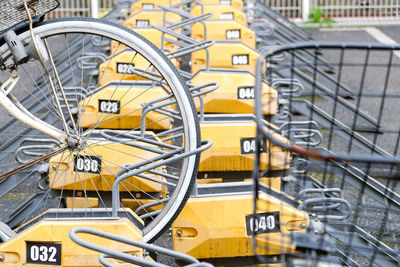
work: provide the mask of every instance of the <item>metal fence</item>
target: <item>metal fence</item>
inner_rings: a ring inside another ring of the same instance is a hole
[[[400,0],[260,0],[272,8],[287,17],[295,20],[304,21],[310,17],[311,13],[311,9],[314,5],[324,11],[324,16],[332,18],[339,22],[350,22],[371,23],[376,22],[380,23],[385,22],[396,22],[400,23]],[[112,9],[113,5],[116,0],[61,0],[61,5],[57,10],[48,15],[51,18],[77,16],[82,16],[86,17],[95,15]]]
[[[264,3],[288,18],[301,18],[302,16],[302,0],[263,0]]]
[[[60,0],[60,7],[54,11],[48,14],[48,18],[74,17],[90,17],[92,16],[97,17],[97,12],[101,16],[103,12],[111,10],[116,0]]]
[[[313,0],[313,5],[319,6],[323,11],[324,9],[326,15],[332,17],[346,17],[344,18],[353,17],[357,18],[360,17],[380,17],[384,18],[391,17],[399,17],[400,1],[398,0],[341,0],[337,1],[317,0]]]
[[[261,0],[273,9],[290,18],[306,20],[311,16],[311,7],[317,7],[324,12],[324,16],[332,18],[339,22],[357,22],[361,23],[388,22],[396,22],[400,23],[400,0]]]

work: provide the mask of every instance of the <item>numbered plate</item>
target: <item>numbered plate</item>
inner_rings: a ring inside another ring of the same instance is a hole
[[[275,211],[277,212],[270,212],[255,214],[250,215],[246,216],[246,225],[247,235],[256,235],[266,233],[280,232],[279,211]]]
[[[100,174],[101,172],[101,159],[97,157],[90,156],[76,155],[74,159],[74,171],[79,172],[91,173]]]
[[[62,252],[61,248],[61,244],[47,243],[31,242],[27,241],[26,244],[26,258],[27,256],[26,263],[45,265],[61,265]]]
[[[154,4],[142,4],[142,8],[143,10],[147,10],[154,9]]]
[[[234,20],[234,13],[232,12],[224,12],[226,13],[221,13],[220,15],[220,19],[223,20]]]
[[[226,30],[226,38],[227,40],[236,39],[240,39],[241,37],[241,30],[239,29],[233,29],[231,30]]]
[[[232,58],[232,65],[249,65],[249,55],[247,54],[239,54],[237,55],[233,55]]]
[[[99,112],[104,113],[115,114],[119,114],[120,112],[120,101],[114,100],[103,100],[99,99]]]
[[[149,27],[150,25],[150,21],[148,20],[136,20],[136,27]]]
[[[256,145],[256,139],[254,138],[241,138],[240,140],[241,154],[254,154],[256,151],[255,147]],[[265,142],[263,142],[261,143],[260,152],[266,152],[266,147]]]
[[[134,74],[135,68],[134,64],[130,63],[117,63],[117,73],[122,74]]]
[[[238,87],[238,91],[237,98],[240,99],[254,99],[254,87]]]

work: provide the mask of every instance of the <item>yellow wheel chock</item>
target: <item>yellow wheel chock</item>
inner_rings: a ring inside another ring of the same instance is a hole
[[[241,0],[201,0],[201,3],[205,5],[216,5],[227,6],[231,6],[239,10],[242,10],[243,8],[243,1]]]
[[[231,6],[219,5],[207,5],[203,6],[196,6],[191,10],[191,14],[194,16],[199,16],[203,14],[210,13],[214,14],[213,15],[210,19],[215,20],[232,20],[237,22],[244,26],[247,26],[247,15],[243,12]]]
[[[72,241],[69,237],[70,230],[76,227],[88,227],[102,231],[106,231],[118,235],[122,235],[133,240],[141,241],[143,224],[142,220],[135,214],[128,209],[118,214],[121,218],[117,219],[85,218],[83,212],[81,218],[77,219],[70,218],[63,220],[64,215],[70,216],[71,211],[78,214],[78,210],[60,209],[62,210],[50,210],[40,218],[32,221],[24,228],[6,242],[0,245],[0,254],[3,258],[0,262],[0,266],[12,267],[27,266],[75,266],[80,267],[87,266],[93,267],[102,266],[98,260],[100,253],[79,246]],[[101,246],[131,254],[141,258],[144,257],[142,249],[99,237],[92,236],[86,240]],[[103,209],[102,213],[107,213]],[[99,210],[93,212],[99,212]]]
[[[136,28],[131,29],[148,40],[158,48],[163,50],[165,52],[170,52],[174,51],[178,49],[178,46],[166,41],[165,40],[163,44],[162,37],[162,32],[156,29],[152,28],[144,27],[146,28],[140,28],[134,27]],[[112,40],[111,44],[111,48],[110,55],[114,55],[115,54],[123,51],[126,47],[118,42]],[[167,37],[171,38],[175,37],[169,36]]]
[[[88,98],[80,101],[81,114],[80,116],[79,125],[84,128],[95,127],[101,129],[135,129],[140,130],[140,126],[148,130],[165,130],[170,128],[171,120],[169,116],[161,114],[149,108],[146,109],[146,104],[167,95],[165,89],[159,87],[153,87],[148,84],[137,84],[133,86],[128,82],[124,85],[121,83],[112,83],[100,88]],[[101,124],[96,123],[101,120]]]
[[[250,71],[252,73],[254,73],[257,60],[259,56],[258,52],[252,49],[244,44],[240,42],[234,41],[217,41],[207,49],[209,54],[208,59],[209,60],[208,64],[210,68],[219,68],[238,69]],[[207,68],[207,54],[205,50],[201,50],[192,53],[192,74],[194,74],[200,70]]]
[[[149,80],[147,76],[142,74],[146,74],[146,72],[153,72],[148,75],[153,76],[158,74],[158,71],[153,69],[151,63],[138,53],[133,51],[128,50],[124,50],[120,52],[111,56],[99,66],[99,76],[98,78],[100,86],[103,86],[113,81],[128,81]],[[175,59],[172,60],[176,67],[179,67],[179,62]]]
[[[237,22],[232,20],[228,21],[222,20],[208,20],[201,23],[197,23],[192,27],[191,36],[194,39],[199,40],[203,40],[230,41],[239,41],[251,48],[256,50],[256,36],[255,32]],[[206,29],[205,31],[203,23],[205,24]]]
[[[181,20],[181,16],[175,13],[162,11],[163,10],[142,10],[132,16],[128,19],[124,21],[123,26],[131,29],[135,27],[150,27],[153,25],[164,26],[168,26],[171,24],[179,23]]]
[[[206,94],[203,97],[204,113],[213,113],[250,114],[254,112],[254,90],[255,78],[250,72],[240,70],[218,69],[210,69],[208,70],[202,70],[195,74],[191,82],[193,85],[200,85],[206,82],[216,82],[220,85],[216,90]],[[263,115],[272,115],[276,114],[278,97],[277,91],[264,83],[262,89]],[[194,98],[198,112],[200,111],[200,104],[198,98]]]
[[[217,116],[215,115],[208,118],[200,124],[202,140],[212,140],[213,144],[211,148],[203,152],[200,159],[199,172],[248,172],[252,171],[254,167],[255,145],[256,123],[248,117],[244,118],[240,116]],[[269,156],[269,144],[267,143],[260,148],[262,150],[260,168],[264,169],[268,168],[272,171],[283,171],[289,169],[289,154],[279,147],[272,145]],[[272,134],[284,142],[288,142],[288,140],[280,136],[275,126],[265,122]]]
[[[253,216],[253,193],[225,193],[212,196],[204,196],[200,195],[190,198],[181,213],[172,225],[173,245],[176,251],[186,253],[199,259],[206,259],[216,264],[224,264],[223,260],[230,259],[240,259],[241,263],[255,255],[252,245],[252,235],[256,234],[258,244],[262,243],[263,248],[257,248],[257,254],[269,256],[296,252],[289,235],[293,232],[305,232],[309,224],[309,218],[307,213],[296,208],[296,203],[291,197],[270,188],[267,193],[261,191],[257,203],[257,216]]]
[[[158,7],[158,5],[168,6],[177,4],[183,1],[181,0],[141,0],[134,3],[132,4],[130,8],[130,12],[131,16],[143,10],[148,10],[157,9]]]

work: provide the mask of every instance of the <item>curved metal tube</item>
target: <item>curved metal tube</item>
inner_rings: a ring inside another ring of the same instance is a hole
[[[323,220],[342,220],[346,219],[350,216],[352,211],[350,203],[346,200],[341,198],[332,198],[323,197],[319,198],[315,198],[304,200],[298,207],[299,210],[307,210],[307,207],[316,204],[320,206],[314,206],[312,207],[312,211],[320,211],[318,212],[326,211],[330,209],[335,209],[338,207],[330,208],[330,207],[334,205],[322,206],[321,207],[321,203],[328,203],[330,202],[335,204],[338,203],[341,205],[343,204],[347,207],[347,211],[345,214],[345,212],[341,210],[342,215],[317,215],[317,218],[322,221]]]
[[[201,142],[202,146],[195,150],[186,152],[173,157],[166,159],[161,160],[163,161],[153,163],[149,165],[145,166],[143,165],[148,164],[145,160],[141,165],[136,166],[136,170],[128,172],[116,177],[116,179],[114,182],[112,190],[112,215],[115,219],[117,216],[117,212],[119,208],[120,204],[119,184],[124,180],[128,178],[136,175],[162,166],[181,159],[187,157],[192,156],[205,150],[212,146],[212,141],[206,140]]]
[[[79,245],[88,249],[94,250],[105,254],[104,256],[100,256],[102,259],[107,258],[113,258],[121,260],[129,263],[138,264],[141,266],[158,266],[162,267],[167,266],[162,264],[153,262],[130,255],[125,253],[100,246],[86,241],[82,239],[77,236],[78,233],[83,233],[100,237],[112,240],[144,249],[150,251],[170,256],[190,264],[196,264],[200,262],[196,259],[188,255],[157,246],[143,242],[135,240],[133,240],[113,234],[109,233],[86,227],[75,227],[69,232],[69,236],[73,242]]]

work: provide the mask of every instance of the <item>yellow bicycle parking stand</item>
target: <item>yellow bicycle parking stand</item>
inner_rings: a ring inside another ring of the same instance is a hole
[[[235,21],[215,20],[209,20],[204,21],[205,26],[199,23],[192,26],[191,32],[191,36],[193,39],[200,40],[207,39],[205,40],[226,41],[232,40],[235,41],[239,41],[244,44],[253,49],[256,49],[256,36],[255,32],[245,26],[242,25]],[[205,27],[207,28],[206,37],[204,29]]]
[[[310,225],[311,220],[306,212],[297,209],[297,203],[289,196],[268,187],[262,188],[259,194],[259,206],[263,213],[253,218],[253,196],[250,185],[243,183],[224,183],[207,188],[199,187],[200,194],[192,196],[172,227],[174,249],[193,256],[199,259],[203,259],[217,266],[229,266],[233,264],[244,266],[259,263],[254,255],[259,254],[270,260],[266,263],[275,264],[284,263],[284,255],[297,253],[296,248],[290,237],[290,233],[305,233]],[[257,233],[257,241],[265,247],[260,246],[256,252],[252,248],[252,236]]]
[[[130,15],[133,16],[137,13],[143,10],[149,10],[158,9],[158,5],[168,6],[172,6],[178,4],[182,2],[182,0],[140,0],[138,1],[137,1],[130,6]]]
[[[166,115],[152,111],[146,112],[146,108],[144,107],[145,103],[154,102],[159,99],[160,104],[168,102],[168,95],[162,87],[154,87],[148,89],[151,84],[147,82],[138,83],[133,87],[129,81],[121,82],[115,81],[97,89],[91,94],[89,98],[82,100],[78,105],[85,108],[82,110],[81,125],[84,128],[89,128],[95,126],[102,129],[140,129],[141,123],[145,123],[148,130],[165,130],[170,129],[172,123],[171,119],[165,119]],[[100,118],[104,118],[104,122],[100,125],[95,125]],[[166,109],[171,108],[171,104],[163,106]],[[149,93],[140,95],[147,88]],[[101,100],[108,99],[108,102]],[[131,100],[135,97],[135,102]],[[165,101],[162,97],[166,97]]]
[[[0,262],[0,266],[36,266],[40,265],[65,266],[103,266],[99,261],[99,253],[77,246],[69,237],[69,232],[76,227],[86,227],[123,236],[132,240],[142,241],[142,237],[143,221],[133,212],[128,210],[119,212],[119,218],[113,219],[105,216],[109,211],[98,209],[92,210],[93,218],[89,218],[84,214],[85,210],[80,211],[67,209],[51,209],[37,218],[20,227],[20,230],[11,237],[4,243],[0,245],[0,253],[4,259]],[[110,240],[98,238],[91,238],[90,241],[105,247],[123,252],[142,259],[144,252],[141,248],[118,244]],[[76,217],[71,217],[71,213],[75,213]]]
[[[257,52],[244,44],[238,41],[215,41],[215,43],[207,49],[207,51],[202,50],[198,51],[192,53],[192,72],[193,74],[199,71],[199,70],[207,68],[207,64],[211,68],[220,68],[224,69],[228,68],[233,69],[246,70],[254,73],[255,65],[257,60],[259,56],[258,52]]]
[[[193,16],[198,16],[202,14],[211,13],[213,15],[209,18],[213,20],[235,21],[244,26],[248,26],[246,13],[235,8],[231,6],[221,5],[204,5],[202,6],[198,5],[194,7],[190,11]]]
[[[211,13],[195,17],[189,13],[176,8],[159,5],[160,10],[142,11],[135,15],[140,15],[144,12],[151,13],[158,12],[175,15],[179,17],[179,21],[168,26],[159,26],[162,25],[167,25],[165,18],[161,18],[158,24],[152,21],[149,25],[152,28],[144,27],[135,27],[129,24],[129,19],[123,23],[125,26],[134,30],[145,37],[154,38],[154,42],[174,63],[176,67],[180,67],[181,58],[186,55],[199,50],[204,49],[212,45],[213,41],[201,40],[195,40],[182,34],[184,27],[204,20],[210,17]],[[149,72],[153,75],[155,73],[148,69],[148,63],[138,54],[128,50],[118,42],[111,43],[111,56],[104,60],[96,74],[99,75],[100,85],[104,85],[114,80],[146,80],[148,76],[145,72]]]
[[[200,123],[202,135],[202,138],[213,141],[213,147],[201,154],[198,177],[221,178],[221,175],[233,175],[235,173],[246,173],[249,178],[253,169],[255,150],[255,140],[256,126],[253,115],[227,114],[211,115],[204,116]],[[278,148],[274,148],[267,153],[266,149],[270,144],[264,144],[262,156],[262,167],[270,170],[270,176],[275,172],[280,174],[289,168],[287,154],[286,152]],[[280,134],[279,129],[267,122],[264,122],[270,130],[272,134],[279,136]],[[229,132],[229,138],[223,134]]]
[[[123,26],[128,28],[141,27],[151,27],[151,25],[165,26],[169,26],[171,24],[175,24],[181,22],[181,16],[178,14],[169,12],[165,12],[159,8],[154,10],[142,10],[132,16],[123,22]]]
[[[160,31],[156,29],[147,27],[136,27],[132,29],[134,31],[145,38],[149,40],[158,48],[164,51],[164,53],[175,51],[180,47],[169,42],[163,42],[163,32]],[[110,55],[113,55],[124,50],[125,50],[126,47],[117,42],[113,42],[112,44],[111,42],[111,50]]]
[[[99,65],[98,72],[99,86],[103,86],[111,82],[116,81],[150,81],[153,76],[159,76],[158,71],[152,67],[152,65],[142,56],[136,52],[126,49],[108,57],[103,63]],[[173,64],[178,67],[180,63],[177,60],[173,60]]]
[[[211,92],[204,95],[202,98],[203,103],[201,105],[198,98],[194,99],[198,112],[200,112],[200,107],[203,108],[204,113],[209,114],[251,114],[254,110],[254,85],[255,79],[254,75],[249,72],[244,70],[226,69],[213,69],[209,68],[198,71],[190,81],[191,84],[196,85],[200,85],[207,81],[212,81],[217,82],[219,86],[217,90]],[[264,109],[263,112],[265,116],[271,116],[275,115],[278,109],[278,95],[277,90],[264,83],[262,96],[264,105]]]
[[[201,3],[205,5],[216,5],[227,6],[231,6],[239,10],[242,10],[243,8],[243,1],[239,0],[200,0]]]

